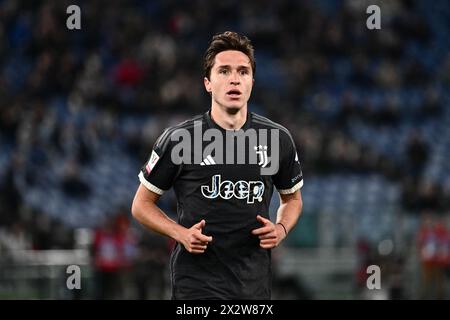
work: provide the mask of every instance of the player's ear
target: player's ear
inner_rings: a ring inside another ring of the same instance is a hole
[[[207,92],[211,93],[212,89],[211,88],[211,84],[208,78],[206,77],[204,77],[204,85]]]

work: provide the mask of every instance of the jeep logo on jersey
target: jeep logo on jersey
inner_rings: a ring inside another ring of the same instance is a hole
[[[240,180],[234,183],[228,180],[221,181],[221,175],[214,175],[212,178],[212,182],[211,186],[201,186],[201,191],[204,197],[211,199],[214,199],[220,196],[221,198],[226,200],[230,199],[234,197],[238,199],[247,199],[247,203],[250,204],[254,203],[255,198],[260,202],[262,201],[262,196],[264,192],[264,183],[261,181],[246,181]]]

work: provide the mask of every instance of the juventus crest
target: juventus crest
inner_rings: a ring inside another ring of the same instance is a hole
[[[267,146],[264,146],[260,145],[254,147],[255,150],[259,160],[258,163],[262,168],[266,167],[268,163]]]

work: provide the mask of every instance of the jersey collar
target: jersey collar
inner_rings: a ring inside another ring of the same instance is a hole
[[[204,115],[204,117],[207,123],[209,128],[215,128],[220,130],[224,132],[229,131],[219,126],[211,117],[211,109],[209,109]],[[245,121],[244,125],[240,128],[245,131],[249,128],[250,128],[252,115],[251,116],[251,112],[247,112],[246,123]]]

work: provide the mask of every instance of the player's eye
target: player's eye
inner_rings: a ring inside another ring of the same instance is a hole
[[[240,75],[248,75],[249,73],[250,72],[246,69],[242,69],[241,71],[240,69]]]
[[[219,72],[219,74],[227,74],[228,72],[228,70],[226,69],[220,69]]]

